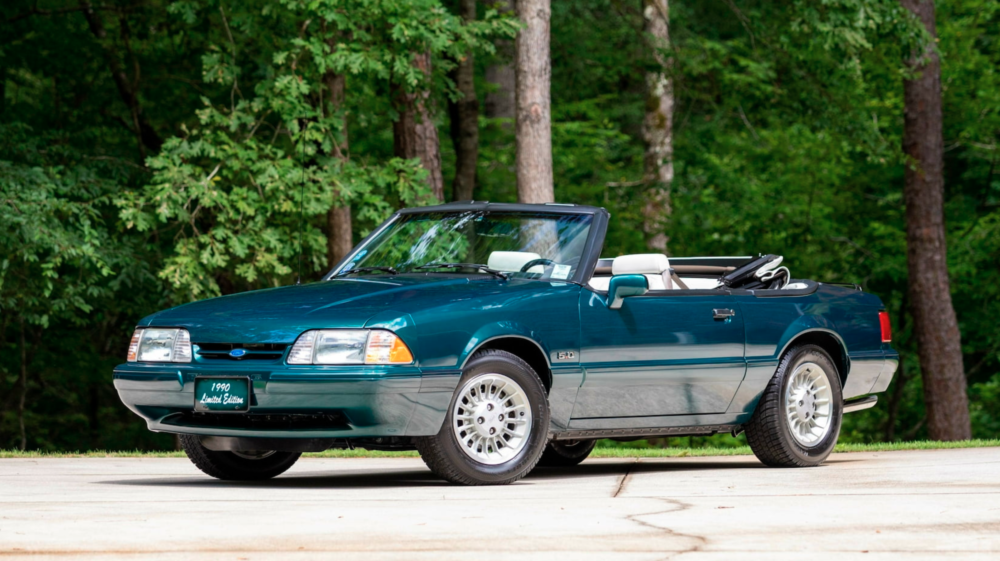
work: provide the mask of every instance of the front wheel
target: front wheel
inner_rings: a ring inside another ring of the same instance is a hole
[[[189,458],[198,468],[208,475],[223,480],[264,480],[272,478],[286,471],[297,461],[301,454],[296,452],[260,451],[248,451],[242,452],[209,450],[202,445],[199,437],[194,435],[179,435],[182,447]]]
[[[538,376],[527,363],[512,353],[499,350],[486,350],[472,358],[466,368],[451,402],[445,422],[437,435],[415,439],[416,447],[427,466],[437,475],[453,483],[472,485],[508,484],[521,479],[535,467],[545,447],[549,420],[549,412],[545,388]]]
[[[750,421],[745,428],[748,443],[758,459],[767,465],[778,467],[802,467],[819,465],[833,451],[839,435],[843,409],[842,389],[838,371],[831,358],[820,346],[804,345],[789,350],[781,361],[775,374],[764,391]]]

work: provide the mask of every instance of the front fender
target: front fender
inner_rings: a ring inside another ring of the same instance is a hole
[[[553,358],[544,341],[539,339],[538,335],[525,325],[515,321],[502,321],[484,325],[477,330],[469,340],[458,359],[458,363],[462,369],[476,351],[492,340],[508,337],[524,339],[534,344],[545,356],[550,369]]]
[[[392,331],[408,346],[419,367],[421,354],[419,331],[414,320],[410,314],[393,310],[384,310],[377,313],[367,320],[364,327],[368,329],[384,329]]]

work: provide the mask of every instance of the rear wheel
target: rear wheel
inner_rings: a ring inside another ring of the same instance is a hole
[[[206,474],[222,480],[263,480],[272,478],[284,472],[292,466],[301,455],[296,452],[261,451],[215,451],[207,449],[202,445],[199,437],[194,435],[180,435],[180,442],[189,459]]]
[[[596,445],[596,440],[567,440],[563,441],[552,441],[547,445],[538,465],[548,467],[569,467],[578,465],[588,457]]]
[[[535,467],[545,447],[549,420],[549,412],[545,388],[537,374],[526,362],[509,352],[498,350],[488,350],[474,356],[468,364],[453,398],[444,424],[437,435],[415,439],[416,446],[427,466],[437,475],[454,483],[469,485],[507,484],[521,479]]]
[[[839,373],[831,358],[822,348],[814,345],[804,345],[789,350],[782,360],[774,376],[763,393],[752,418],[745,428],[748,443],[755,454],[766,465],[780,467],[802,467],[818,465],[830,455],[837,441],[841,425],[843,402]]]

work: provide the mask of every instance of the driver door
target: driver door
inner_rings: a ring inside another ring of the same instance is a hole
[[[581,337],[580,358],[585,374],[572,415],[574,419],[708,414],[725,413],[742,381],[746,370],[744,321],[734,299],[727,294],[704,290],[663,290],[626,298],[619,310],[608,309],[606,296],[586,289],[580,292]],[[724,319],[716,319],[716,310],[729,310],[734,314]]]

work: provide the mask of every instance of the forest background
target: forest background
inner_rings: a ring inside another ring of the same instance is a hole
[[[914,166],[906,141],[907,83],[914,83],[917,51],[940,56],[942,207],[947,245],[940,248],[960,336],[959,380],[963,375],[972,437],[995,438],[1000,431],[1000,312],[1000,3],[990,0],[938,0],[931,31],[912,14],[920,0],[635,0],[509,1],[437,0],[113,0],[98,2],[7,0],[0,13],[0,448],[57,450],[173,448],[172,437],[152,433],[119,402],[110,379],[138,319],[163,308],[196,299],[295,282],[301,244],[304,282],[317,280],[340,256],[397,208],[450,200],[531,201],[546,161],[530,162],[531,126],[551,127],[549,196],[559,202],[604,206],[612,215],[605,256],[662,249],[672,256],[782,254],[795,277],[857,284],[883,298],[894,321],[894,346],[901,352],[901,371],[877,408],[846,416],[841,441],[862,442],[932,438],[922,365],[916,334],[904,188]],[[517,117],[537,79],[550,80],[551,98],[539,101],[541,121]],[[665,445],[706,443],[707,439],[670,439]],[[730,437],[713,437],[712,444],[738,443]],[[963,404],[946,415],[961,419]]]

